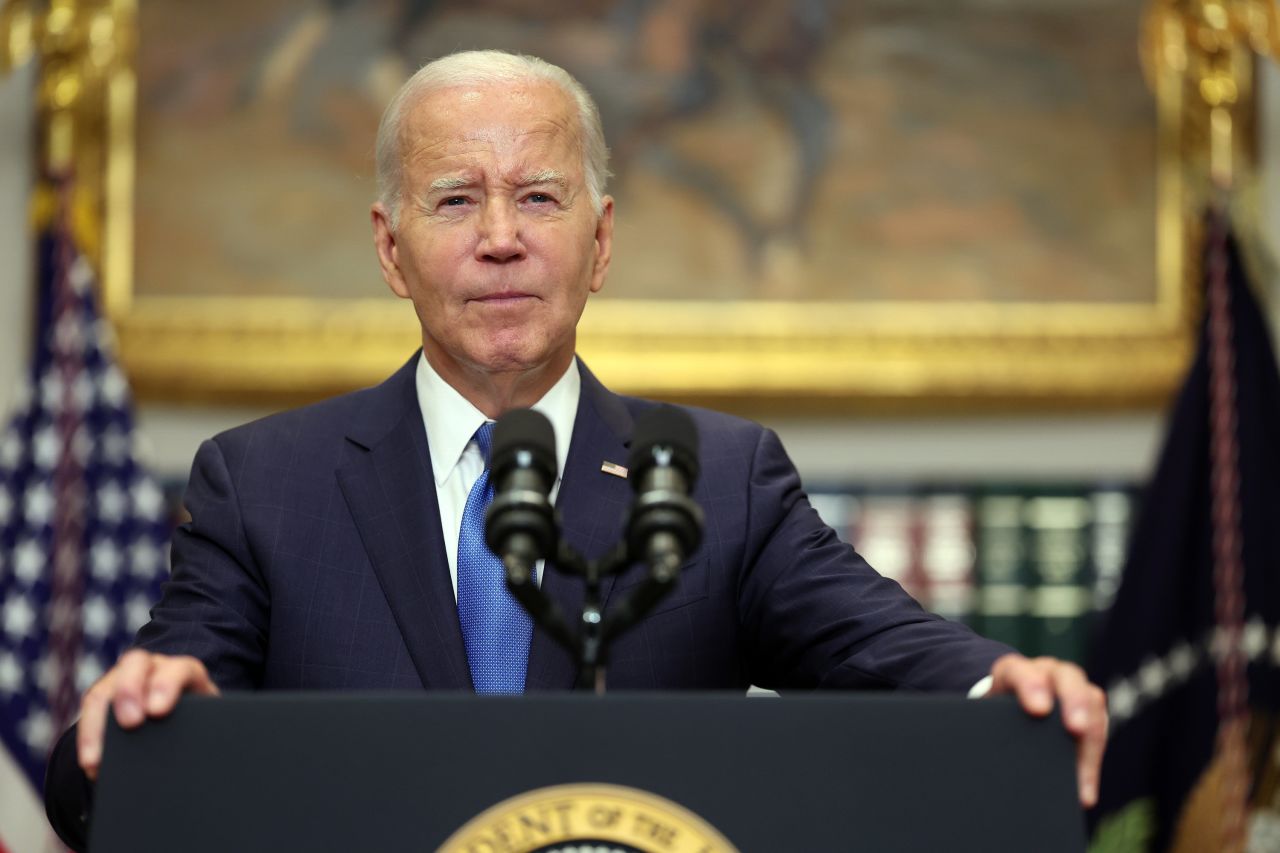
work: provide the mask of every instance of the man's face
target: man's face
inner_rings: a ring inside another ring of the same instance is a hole
[[[586,186],[578,120],[571,99],[547,83],[455,87],[430,93],[409,105],[401,130],[402,200],[398,228],[392,233],[386,211],[376,204],[373,213],[375,239],[385,280],[396,294],[413,302],[422,327],[424,348],[433,365],[445,375],[458,368],[486,373],[523,372],[545,367],[565,370],[574,351],[575,327],[589,294],[601,288],[609,262],[612,231],[612,200],[606,197],[603,214],[596,215]]]

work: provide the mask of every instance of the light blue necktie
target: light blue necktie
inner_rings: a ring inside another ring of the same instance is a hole
[[[457,554],[458,594],[458,611],[472,679],[476,692],[483,694],[518,694],[524,691],[532,628],[531,618],[507,589],[502,561],[485,545],[484,516],[495,492],[491,479],[490,458],[493,422],[486,422],[476,432],[474,437],[485,460],[485,469],[471,488],[462,517]]]

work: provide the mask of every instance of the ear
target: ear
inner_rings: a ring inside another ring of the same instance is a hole
[[[614,201],[611,196],[605,195],[602,200],[602,210],[597,223],[595,235],[595,264],[590,288],[592,293],[599,292],[603,286],[611,259],[613,233],[614,225]]]
[[[391,225],[390,213],[380,201],[371,206],[371,220],[374,242],[383,278],[394,294],[404,299],[410,298],[410,291],[401,271],[398,259],[398,248],[395,233]]]

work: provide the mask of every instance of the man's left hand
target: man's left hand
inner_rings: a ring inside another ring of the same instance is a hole
[[[1042,717],[1050,713],[1056,700],[1060,707],[1064,726],[1077,742],[1077,772],[1079,799],[1084,808],[1091,807],[1097,803],[1100,768],[1107,735],[1108,722],[1105,693],[1097,686],[1089,682],[1081,668],[1071,663],[1048,657],[1029,659],[1019,654],[1007,654],[996,660],[991,669],[992,683],[989,695],[1015,693],[1024,710],[1033,716]]]

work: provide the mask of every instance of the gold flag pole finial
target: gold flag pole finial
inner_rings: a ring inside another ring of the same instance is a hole
[[[1280,5],[1274,0],[1154,0],[1148,8],[1143,47],[1144,68],[1158,92],[1163,78],[1169,86],[1169,96],[1180,100],[1184,107],[1186,144],[1182,153],[1184,165],[1212,201],[1223,204],[1240,177],[1241,155],[1252,119],[1242,107],[1253,103],[1254,59],[1258,54],[1280,59]]]
[[[46,225],[59,209],[65,211],[81,246],[100,270],[102,266],[102,229],[107,181],[120,170],[107,155],[112,113],[131,97],[136,0],[0,0],[0,75],[39,57],[35,86],[36,172],[38,180],[33,197],[32,218],[37,228]],[[67,196],[60,200],[54,198],[56,186],[66,187]]]

